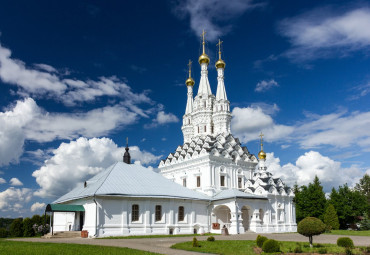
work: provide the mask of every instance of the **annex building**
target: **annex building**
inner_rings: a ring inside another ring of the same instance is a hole
[[[90,237],[133,235],[212,233],[219,233],[226,228],[230,234],[238,234],[250,231],[261,233],[280,232],[295,232],[297,228],[295,215],[294,194],[291,188],[287,187],[280,178],[274,178],[265,165],[266,154],[263,150],[262,137],[261,133],[261,149],[257,158],[231,134],[230,125],[231,120],[230,103],[227,98],[224,80],[225,63],[221,58],[221,42],[219,42],[219,58],[216,63],[217,77],[217,86],[216,95],[212,94],[211,87],[208,78],[208,65],[210,60],[205,51],[205,41],[203,32],[203,52],[199,59],[201,74],[197,95],[193,97],[193,87],[195,83],[191,76],[191,67],[189,62],[189,77],[186,81],[187,89],[187,101],[182,128],[184,142],[159,163],[158,172],[130,162],[129,150],[127,146],[123,162],[117,162],[81,185],[53,202],[47,208],[53,215],[52,226],[53,232],[60,231],[87,230]]]

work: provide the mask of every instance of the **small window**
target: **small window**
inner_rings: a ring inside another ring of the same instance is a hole
[[[183,178],[183,186],[186,187],[186,178]]]
[[[179,206],[178,211],[178,221],[184,221],[184,207],[183,206]]]
[[[239,189],[242,188],[242,178],[240,177],[238,177],[238,187]]]
[[[188,119],[188,124],[190,124],[190,119]]]
[[[201,181],[200,176],[197,176],[197,187],[200,187],[201,185]]]
[[[162,214],[161,205],[156,205],[155,210],[155,221],[161,221],[162,218]]]
[[[139,205],[135,204],[133,205],[132,206],[132,213],[131,215],[132,219],[131,219],[134,223],[134,221],[138,221],[139,219]]]
[[[198,133],[200,133],[200,129],[198,125]]]
[[[206,126],[204,126],[204,132],[206,132]]]
[[[214,126],[211,126],[211,133],[214,133]]]
[[[222,185],[224,188],[225,184],[225,177],[223,174],[220,178],[221,187]]]
[[[206,101],[204,101],[204,108],[206,108]]]

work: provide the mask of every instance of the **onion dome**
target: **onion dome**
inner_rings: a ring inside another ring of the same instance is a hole
[[[189,68],[189,76],[185,83],[187,86],[194,86],[195,83],[192,77],[191,76],[191,66],[192,62],[190,59],[188,64]]]
[[[203,63],[209,64],[210,60],[208,56],[205,52],[205,36],[206,32],[203,30],[202,36],[203,40],[202,45],[203,52],[201,56],[200,56],[198,60],[200,65]]]
[[[195,82],[194,82],[193,78],[189,77],[186,81],[185,84],[188,86],[194,86]]]
[[[261,131],[260,138],[261,146],[261,150],[258,155],[258,158],[261,160],[265,160],[266,158],[266,154],[263,150],[263,141],[262,137],[264,136]]]
[[[225,68],[225,64],[226,66],[225,62],[221,59],[221,44],[223,43],[219,38],[219,41],[217,45],[219,48],[219,59],[216,63],[215,65],[216,69],[221,68]]]
[[[220,59],[216,62],[215,67],[218,68],[225,68],[225,64],[226,65],[224,61],[221,59]]]
[[[266,159],[266,154],[262,149],[258,154],[258,158],[261,159]]]

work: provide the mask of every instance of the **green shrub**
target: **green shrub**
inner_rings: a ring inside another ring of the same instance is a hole
[[[23,237],[23,219],[21,218],[16,218],[18,219],[14,219],[10,226],[10,231],[9,231],[11,236],[14,237]]]
[[[337,245],[341,247],[348,248],[354,248],[354,245],[352,239],[351,239],[347,237],[342,237],[337,239]]]
[[[8,237],[8,231],[4,228],[0,228],[0,238],[4,238]]]
[[[320,219],[313,217],[306,217],[298,223],[298,225],[297,232],[300,234],[309,238],[310,247],[312,247],[313,240],[313,236],[315,235],[319,235],[325,231],[326,227],[326,226]]]
[[[200,246],[197,239],[195,237],[193,238],[192,247],[200,247]]]
[[[267,240],[263,243],[262,250],[267,253],[278,252],[280,252],[280,243],[277,241],[273,239],[269,239]]]
[[[303,252],[302,247],[300,243],[296,243],[297,246],[294,248],[294,253],[302,253]]]
[[[318,251],[319,254],[327,254],[327,249],[323,247],[321,248],[319,248]]]
[[[348,255],[353,255],[352,249],[347,247],[345,250],[345,254]]]
[[[366,248],[366,252],[369,253],[370,253],[370,246],[367,246]]]
[[[215,238],[213,236],[209,236],[207,239],[207,241],[211,241],[211,242],[215,241]]]
[[[262,248],[263,245],[266,240],[268,240],[268,238],[264,236],[258,235],[256,239],[256,243],[258,247]]]

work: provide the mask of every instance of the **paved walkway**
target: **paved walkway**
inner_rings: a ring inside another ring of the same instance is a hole
[[[201,253],[178,250],[171,249],[169,247],[176,243],[190,241],[194,238],[190,236],[188,237],[155,238],[135,239],[101,239],[79,238],[42,239],[41,238],[19,239],[11,239],[9,240],[18,241],[43,242],[54,243],[72,243],[79,244],[100,245],[105,246],[126,247],[134,249],[143,250],[162,254],[177,255],[205,254],[206,253]],[[296,233],[285,233],[283,234],[264,234],[267,238],[283,241],[295,241],[308,242],[308,238],[305,237]],[[245,233],[245,234],[225,236],[215,236],[216,240],[255,240],[258,234],[254,233]],[[313,238],[313,243],[329,243],[336,244],[337,239],[345,236],[333,235],[320,235]],[[370,237],[366,236],[350,236],[356,246],[370,246]],[[206,240],[207,236],[198,236],[197,240]]]

